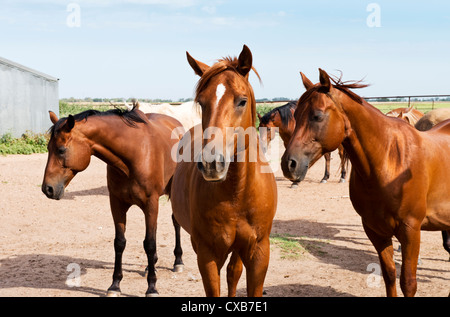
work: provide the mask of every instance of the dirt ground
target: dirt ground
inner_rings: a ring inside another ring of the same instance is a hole
[[[62,201],[47,200],[40,188],[47,157],[46,153],[27,156],[12,155],[0,158],[0,296],[84,297],[89,296],[104,296],[112,280],[114,257],[113,243],[114,227],[109,208],[108,193],[106,186],[106,164],[93,157],[87,170],[77,175],[68,187]],[[273,224],[272,235],[291,239],[300,250],[299,254],[285,253],[274,239],[271,248],[271,257],[264,288],[266,297],[326,296],[337,297],[374,297],[385,296],[384,284],[379,274],[378,257],[362,228],[360,218],[353,209],[349,198],[348,183],[338,183],[339,156],[333,152],[331,176],[328,184],[318,184],[324,173],[323,159],[311,168],[304,182],[296,189],[291,189],[289,181],[283,178],[278,159],[273,160],[278,188],[278,208]],[[182,273],[172,273],[174,240],[170,202],[161,197],[158,226],[158,241],[157,286],[160,296],[196,297],[205,295],[188,233],[182,232],[185,269]],[[421,263],[418,268],[418,290],[416,296],[425,297],[449,296],[450,287],[450,269],[449,254],[442,248],[441,232],[422,232]],[[144,224],[142,212],[135,206],[128,211],[127,244],[123,259],[124,277],[121,284],[122,297],[143,296],[147,288],[144,273],[146,258],[143,248]],[[245,296],[245,272],[238,285],[238,296]],[[222,270],[222,296],[226,295],[225,266]],[[397,263],[397,275],[399,275],[401,258],[399,252],[394,252]],[[80,272],[79,279],[70,279]],[[398,248],[398,242],[394,240],[394,249]],[[402,294],[397,282],[398,293]]]

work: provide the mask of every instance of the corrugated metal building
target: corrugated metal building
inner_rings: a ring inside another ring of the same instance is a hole
[[[19,137],[27,131],[38,133],[45,133],[51,125],[48,112],[50,110],[54,112],[59,116],[59,108],[58,79],[48,75],[0,57],[0,136],[6,133],[11,133],[15,137]]]

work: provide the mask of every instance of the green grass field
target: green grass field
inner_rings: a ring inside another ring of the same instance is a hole
[[[49,136],[45,134],[40,134],[26,133],[20,138],[12,138],[11,134],[7,133],[0,137],[0,155],[15,154],[21,154],[44,153],[47,151],[46,146]],[[66,102],[60,101],[60,118],[66,117],[70,114],[76,114],[86,110],[93,109],[101,111],[106,111],[115,107],[109,103],[101,102]],[[440,108],[450,108],[450,102],[447,101],[443,102],[439,101],[433,102],[427,101],[425,102],[411,102],[411,105],[415,108],[425,113],[433,109]],[[408,102],[373,102],[371,104],[379,109],[384,113],[397,108],[404,108],[408,107]],[[257,112],[261,115],[263,115],[276,107],[286,104],[286,102],[278,102],[274,103],[257,103]],[[259,119],[257,118],[256,126],[259,127]]]

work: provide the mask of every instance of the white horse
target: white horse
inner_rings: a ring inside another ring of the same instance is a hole
[[[126,107],[131,110],[135,106],[140,110],[145,113],[155,113],[164,114],[172,117],[176,119],[182,123],[186,132],[192,127],[202,122],[202,118],[201,109],[192,101],[189,102],[185,102],[180,105],[172,105],[168,103],[158,104],[143,103],[137,102],[133,102],[133,106],[131,106],[125,102]]]

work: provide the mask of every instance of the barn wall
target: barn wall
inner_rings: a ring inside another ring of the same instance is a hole
[[[10,65],[0,61],[0,136],[9,132],[15,137],[19,137],[27,131],[38,133],[45,133],[51,125],[49,118],[48,111],[50,110],[54,112],[59,116],[59,107],[58,80],[42,74],[18,67],[17,64]]]

